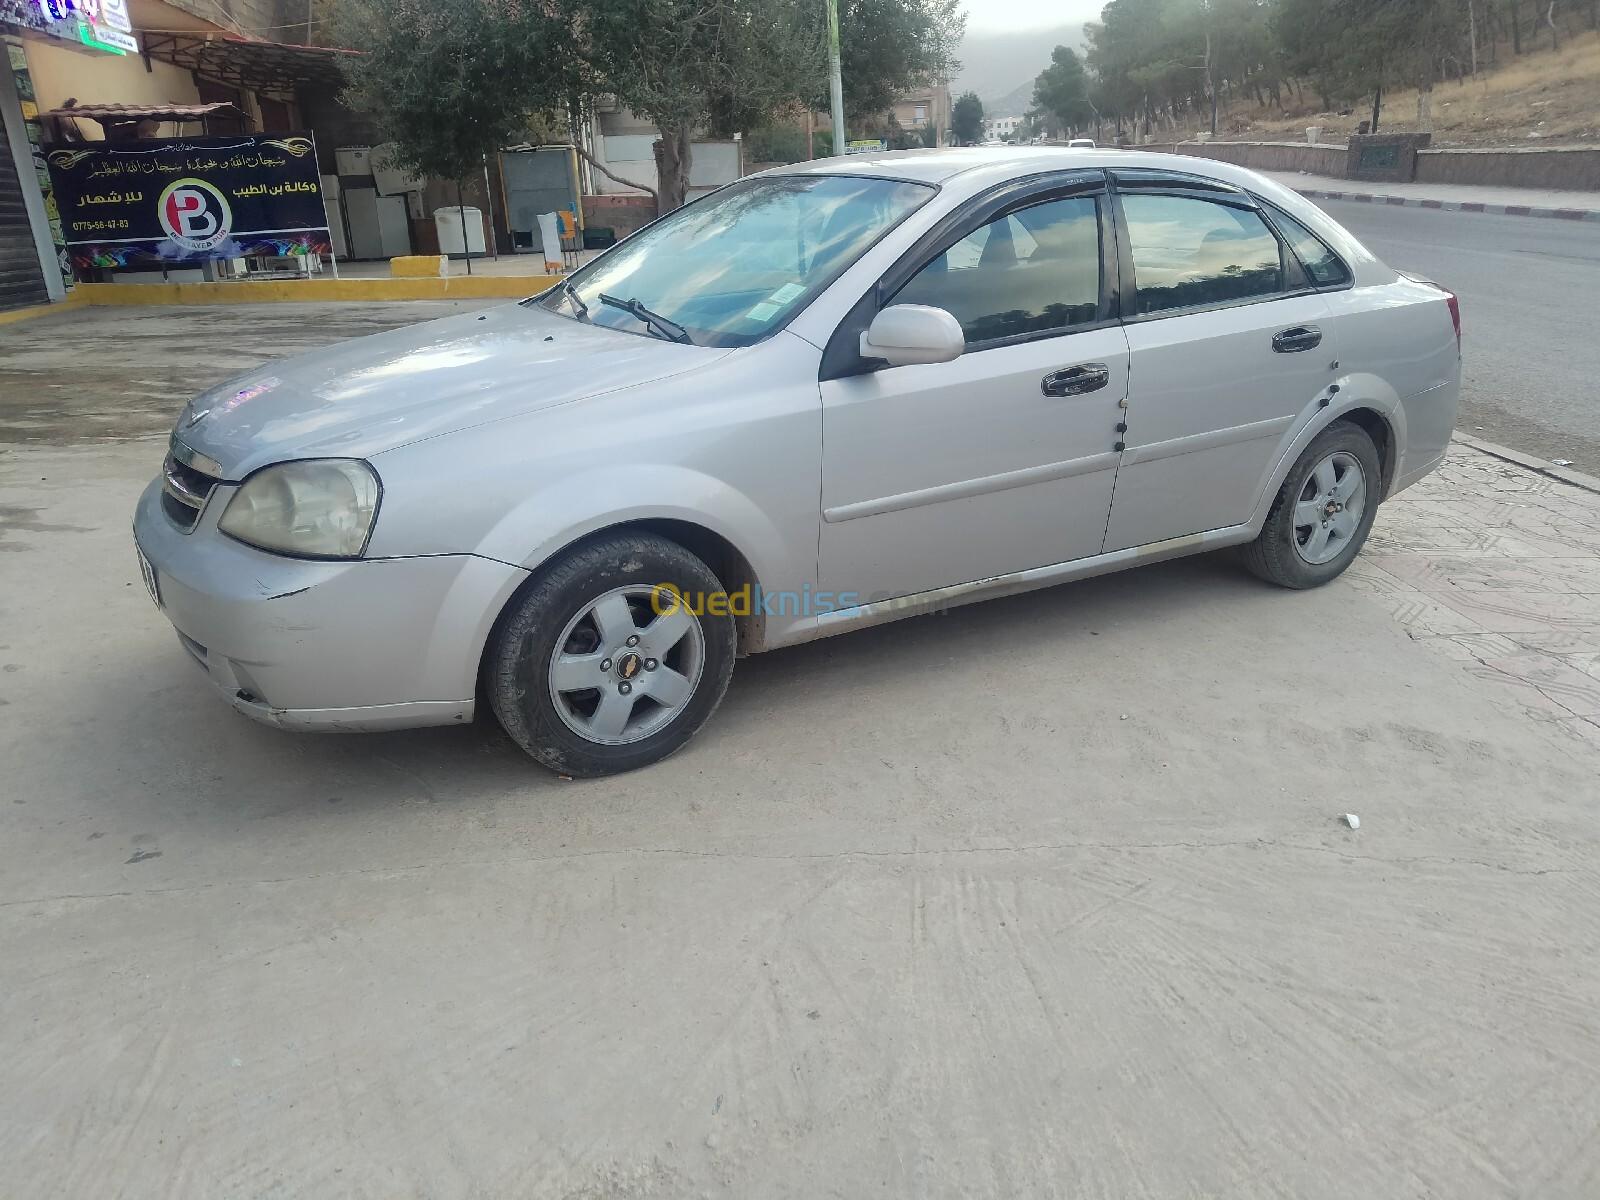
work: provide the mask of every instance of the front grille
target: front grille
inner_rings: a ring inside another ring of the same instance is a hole
[[[171,450],[165,460],[162,505],[169,518],[186,533],[194,528],[218,479],[193,465],[194,455],[174,439]]]

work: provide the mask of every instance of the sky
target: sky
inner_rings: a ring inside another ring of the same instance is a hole
[[[996,32],[1074,24],[1097,19],[1106,0],[967,0],[968,31]]]

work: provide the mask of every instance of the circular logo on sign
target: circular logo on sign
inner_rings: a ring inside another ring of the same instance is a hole
[[[230,207],[223,193],[213,185],[201,179],[187,178],[173,181],[161,193],[158,204],[159,221],[166,234],[182,248],[191,252],[203,252],[213,249],[227,239],[231,231],[232,215]]]

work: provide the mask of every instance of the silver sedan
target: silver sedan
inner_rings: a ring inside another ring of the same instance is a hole
[[[139,502],[134,531],[148,585],[186,650],[238,711],[284,728],[357,730],[469,722],[482,699],[534,759],[572,776],[642,767],[684,745],[721,701],[736,658],[909,615],[1230,545],[1256,575],[1292,589],[1334,579],[1360,550],[1379,504],[1438,465],[1453,429],[1459,382],[1459,311],[1453,294],[1388,268],[1313,205],[1244,168],[1182,156],[1043,148],[913,152],[811,162],[743,179],[656,221],[543,294],[506,307],[389,332],[266,366],[191,400],[177,421],[164,469]]]

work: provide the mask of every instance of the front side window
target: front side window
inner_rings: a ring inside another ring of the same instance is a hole
[[[1302,224],[1281,211],[1274,208],[1273,215],[1276,223],[1313,282],[1319,286],[1335,286],[1348,282],[1351,278],[1348,268],[1332,249]]]
[[[1135,270],[1136,311],[1141,314],[1231,303],[1284,290],[1284,282],[1279,241],[1255,211],[1182,196],[1125,194],[1122,201]]]
[[[924,266],[895,296],[893,302],[922,304],[945,309],[957,317],[970,344],[1023,334],[1064,329],[1097,319],[1101,286],[1101,241],[1097,201],[1092,197],[1076,197],[1043,203],[1008,214],[983,225]]]
[[[676,211],[573,274],[566,286],[545,294],[539,302],[552,312],[635,333],[669,335],[675,327],[699,345],[740,346],[757,341],[803,306],[888,230],[935,194],[930,186],[911,182],[848,176],[780,176],[742,181]],[[655,324],[638,315],[641,309],[668,324]],[[617,301],[638,303],[631,313],[615,305]]]

